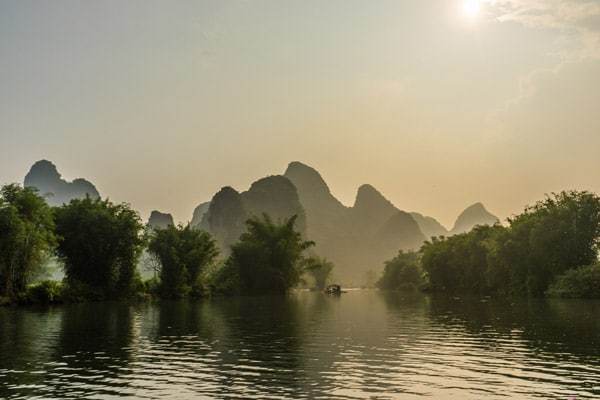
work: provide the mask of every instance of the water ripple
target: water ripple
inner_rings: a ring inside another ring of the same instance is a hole
[[[216,398],[407,399],[426,397],[448,399],[542,399],[597,398],[600,394],[600,324],[597,317],[600,307],[597,302],[527,302],[526,306],[514,303],[464,301],[353,290],[340,298],[330,298],[318,293],[299,293],[283,298],[263,297],[137,305],[107,303],[58,307],[47,310],[21,309],[0,309],[0,398],[113,398],[128,397],[154,399]]]

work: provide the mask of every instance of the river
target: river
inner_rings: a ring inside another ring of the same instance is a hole
[[[445,297],[357,290],[335,297],[313,292],[297,292],[281,297],[214,298],[210,300],[131,304],[112,302],[67,305],[44,308],[0,308],[0,398],[83,398],[106,399],[124,397],[163,399],[226,398],[387,398],[414,399],[427,397],[437,399],[580,399],[600,397],[600,301],[530,300],[498,300],[464,297]]]

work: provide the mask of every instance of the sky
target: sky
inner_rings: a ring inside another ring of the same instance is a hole
[[[83,177],[93,182],[105,198],[129,203],[145,217],[154,209],[172,213],[177,221],[189,221],[194,207],[226,185],[245,191],[259,177],[283,173],[289,161],[301,161],[318,169],[338,199],[351,206],[359,185],[370,182],[399,208],[431,215],[450,227],[464,207],[479,201],[502,219],[551,193],[565,189],[582,189],[600,192],[600,1],[572,0],[360,0],[294,1],[262,0],[168,1],[67,1],[4,0],[0,2],[0,183],[21,182],[32,163],[40,159],[50,159],[67,179]]]

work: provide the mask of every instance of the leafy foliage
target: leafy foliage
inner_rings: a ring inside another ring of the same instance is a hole
[[[446,238],[436,238],[422,246],[422,265],[427,274],[431,289],[438,291],[458,291],[482,294],[510,294],[540,296],[544,294],[555,278],[574,268],[592,264],[597,260],[600,238],[600,197],[587,192],[568,191],[550,196],[527,209],[521,214],[509,220],[509,226],[477,227],[471,232]],[[573,275],[566,275],[572,280]]]
[[[148,249],[151,255],[159,261],[159,275],[160,279],[159,288],[161,296],[174,298],[186,296],[191,291],[196,294],[200,294],[201,286],[200,278],[203,271],[215,260],[218,255],[216,242],[207,232],[194,229],[189,225],[176,227],[172,225],[164,229],[156,229],[150,241]]]
[[[550,286],[547,293],[550,297],[575,298],[600,298],[600,264],[597,263],[592,265],[571,269],[558,277]]]
[[[455,235],[448,238],[433,238],[431,242],[426,242],[421,249],[422,257],[421,261],[423,269],[427,274],[429,281],[429,288],[434,291],[457,291],[473,293],[485,293],[489,290],[487,260],[490,249],[493,245],[494,238],[502,232],[505,228],[497,225],[492,227],[488,226],[477,226],[471,232]]]
[[[286,219],[280,224],[274,223],[266,213],[261,217],[252,217],[246,223],[247,231],[241,235],[240,240],[231,247],[231,255],[221,270],[215,274],[214,285],[217,291],[230,293],[235,292],[245,294],[284,293],[298,283],[302,270],[302,256],[304,251],[315,243],[303,240],[301,234],[295,230],[296,215]]]
[[[24,292],[29,281],[39,270],[55,245],[54,226],[51,210],[34,189],[21,187],[15,184],[5,185],[0,190],[0,296],[5,296],[14,300],[20,293]]]
[[[378,288],[391,290],[398,289],[417,289],[421,288],[424,282],[423,275],[420,264],[419,254],[415,252],[408,252],[400,251],[398,255],[392,259],[386,262],[383,274],[377,284]]]
[[[44,304],[59,303],[63,301],[63,285],[61,282],[49,280],[45,280],[34,284],[28,287],[23,302],[34,304]]]
[[[594,194],[586,192],[569,191],[556,194],[526,209],[524,213],[510,220],[511,237],[502,253],[507,255],[514,270],[513,280],[520,282],[524,285],[519,291],[534,295],[542,295],[554,278],[572,268],[593,263],[597,258],[600,235],[600,198]]]
[[[88,198],[72,200],[69,204],[55,209],[56,232],[59,238],[57,253],[64,264],[67,283],[74,288],[79,288],[75,292],[84,297],[103,298],[128,296],[134,291],[137,278],[136,264],[145,243],[143,232],[144,227],[138,214],[126,204],[114,204],[107,200],[94,199]]]

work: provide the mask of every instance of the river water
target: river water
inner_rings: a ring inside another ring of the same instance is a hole
[[[573,399],[600,398],[600,301],[489,300],[476,298],[455,298],[356,290],[334,298],[315,292],[297,292],[284,297],[246,297],[142,304],[98,303],[58,306],[47,308],[0,308],[0,398],[84,398],[105,399],[122,397],[169,399],[220,398],[387,398],[414,399],[426,397],[438,399]]]

